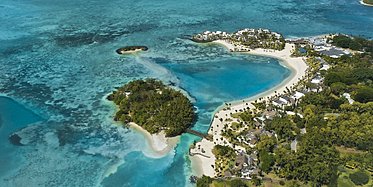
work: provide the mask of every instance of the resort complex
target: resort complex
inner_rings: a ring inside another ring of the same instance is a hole
[[[268,50],[246,45],[245,40],[228,37],[221,37],[227,34],[220,32],[204,32],[204,35],[198,34],[192,38],[201,38],[205,41],[217,42],[226,46],[230,51],[269,56],[280,59],[284,64],[293,70],[293,74],[278,86],[264,93],[239,101],[227,102],[214,114],[208,134],[212,136],[212,140],[204,139],[193,144],[190,150],[191,160],[195,163],[200,176],[206,175],[199,180],[200,184],[210,183],[214,180],[207,180],[205,176],[219,179],[216,183],[226,180],[240,179],[250,181],[256,185],[261,181],[272,183],[285,183],[282,177],[299,181],[298,183],[304,185],[308,182],[317,185],[327,184],[332,181],[329,175],[337,170],[338,162],[329,161],[323,170],[328,171],[324,176],[319,172],[316,177],[304,170],[297,172],[307,175],[306,178],[288,173],[284,164],[288,164],[283,154],[294,155],[311,148],[304,141],[310,136],[320,136],[313,126],[317,125],[334,123],[331,119],[339,121],[343,120],[339,119],[344,107],[350,106],[363,105],[368,108],[373,106],[369,102],[373,101],[373,90],[367,87],[370,96],[358,104],[353,98],[358,99],[360,94],[347,89],[341,89],[334,91],[336,84],[346,85],[334,79],[334,72],[346,65],[341,65],[342,59],[362,59],[369,57],[368,64],[355,67],[351,67],[352,71],[362,68],[368,68],[367,73],[368,79],[363,78],[355,82],[371,80],[373,75],[371,53],[373,49],[373,41],[342,35],[327,35],[305,38],[287,39],[283,50]],[[363,115],[369,114],[368,124],[361,123],[359,127],[370,128],[369,132],[364,132],[360,138],[369,143],[364,148],[347,145],[343,142],[333,144],[337,150],[342,150],[346,147],[356,147],[354,149],[371,150],[372,118],[371,110]],[[372,172],[373,167],[367,163],[372,161],[372,153],[362,151],[362,155],[366,153],[369,158],[358,167],[364,170]],[[314,141],[331,141],[323,136],[322,140],[311,140]],[[255,34],[256,29],[244,29]],[[349,167],[351,160],[345,163],[344,167]],[[329,104],[317,104],[317,102],[332,102]],[[323,101],[322,97],[327,97],[331,101]],[[316,159],[322,159],[323,155],[318,155]],[[351,46],[359,46],[355,48],[347,45],[357,42]],[[269,35],[276,35],[266,30]],[[280,43],[281,35],[277,34]],[[333,146],[332,150],[337,154],[337,152]],[[307,161],[300,158],[299,162]]]
[[[203,43],[215,41],[225,41],[232,45],[229,50],[239,52],[248,51],[254,48],[273,49],[280,50],[285,47],[285,41],[282,35],[278,33],[269,31],[268,29],[249,29],[247,28],[233,33],[229,33],[220,31],[213,32],[209,31],[202,32],[204,33],[194,35],[191,39],[196,42]]]

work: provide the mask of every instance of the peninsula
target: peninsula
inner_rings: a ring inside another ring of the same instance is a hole
[[[125,46],[127,47],[123,47],[116,50],[117,53],[120,54],[128,54],[141,51],[147,51],[148,49],[148,47],[144,46]]]
[[[373,95],[373,90],[370,85],[373,77],[371,52],[373,48],[373,42],[362,38],[338,34],[325,35],[305,38],[287,39],[282,39],[280,35],[264,29],[245,29],[232,34],[219,31],[213,32],[208,31],[193,37],[196,42],[213,42],[224,46],[232,52],[244,52],[250,54],[268,56],[279,59],[282,64],[292,70],[292,75],[279,85],[265,92],[243,100],[226,103],[215,112],[208,134],[212,136],[212,140],[204,139],[192,145],[189,154],[195,174],[201,177],[197,181],[197,186],[208,186],[212,183],[216,186],[238,186],[247,186],[251,184],[259,186],[264,182],[266,186],[286,185],[290,186],[315,184],[316,186],[339,182],[344,183],[367,184],[369,180],[368,171],[371,171],[372,154],[367,151],[372,149],[372,145],[365,142],[371,142],[372,124],[358,121],[372,120],[372,113],[370,109],[353,112],[356,108],[362,107],[367,109],[372,107]],[[246,43],[248,35],[258,40],[252,40],[250,46]],[[364,180],[356,179],[357,174],[363,176]],[[338,172],[341,177],[333,178]],[[262,38],[272,38],[270,42]],[[346,132],[338,129],[351,129]],[[259,37],[257,33],[266,33]],[[351,115],[357,119],[350,119]],[[350,133],[346,140],[346,133]]]

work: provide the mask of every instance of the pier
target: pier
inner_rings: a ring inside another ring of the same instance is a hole
[[[199,137],[204,138],[211,141],[212,139],[212,137],[210,135],[202,133],[192,129],[186,129],[186,130],[185,132]]]

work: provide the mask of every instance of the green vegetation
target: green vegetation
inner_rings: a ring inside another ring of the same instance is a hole
[[[315,51],[313,49],[310,45],[305,45],[307,46],[301,47],[301,46],[297,44],[296,46],[295,44],[295,48],[292,53],[291,56],[296,57],[311,56],[315,55]]]
[[[266,129],[269,130],[274,130],[278,135],[280,140],[284,139],[288,139],[290,140],[294,139],[297,134],[299,133],[299,129],[297,128],[295,123],[291,121],[288,117],[284,115],[285,116],[280,117],[276,117],[271,121],[266,124]]]
[[[115,114],[115,120],[125,122],[123,123],[133,122],[139,125],[151,133],[157,133],[164,130],[167,136],[176,136],[182,133],[194,123],[196,116],[194,109],[190,101],[181,93],[167,87],[160,81],[153,79],[149,79],[145,80],[138,80],[130,82],[108,96],[108,100],[112,101],[119,107],[119,111]]]
[[[218,157],[226,157],[234,155],[234,150],[231,148],[227,146],[217,145],[215,147],[214,145],[213,151],[212,149],[214,155]]]
[[[230,43],[234,43],[242,46],[247,49],[239,49],[237,48],[233,51],[248,51],[250,47],[250,49],[260,48],[280,50],[284,49],[285,45],[285,40],[282,35],[265,29],[245,29],[233,33],[211,32],[208,31],[192,36],[191,40],[196,42],[201,43],[211,42],[217,40],[229,40]]]
[[[360,86],[356,91],[354,95],[354,99],[362,103],[372,102],[373,100],[373,88],[365,86]]]
[[[331,146],[325,135],[319,132],[318,129],[312,129],[303,136],[300,143],[300,147],[297,152],[291,152],[288,148],[280,147],[275,150],[276,157],[276,161],[278,168],[276,172],[282,177],[289,179],[295,179],[303,181],[310,181],[315,184],[319,185],[324,184],[329,184],[332,177],[337,175],[337,171],[336,169],[339,164],[338,153],[335,148]]]
[[[251,158],[258,158],[260,173],[251,175],[251,183],[258,186],[263,182],[265,186],[372,186],[373,158],[373,60],[372,53],[368,52],[372,49],[371,41],[356,37],[338,36],[333,42],[338,45],[365,51],[365,53],[357,53],[350,56],[346,55],[336,59],[322,56],[323,60],[315,57],[309,57],[307,61],[311,68],[311,75],[308,80],[303,80],[297,91],[309,91],[309,88],[317,88],[317,91],[307,93],[293,105],[285,107],[286,112],[282,109],[266,103],[253,103],[258,108],[230,115],[239,120],[229,125],[225,124],[223,135],[230,143],[244,147]],[[229,171],[234,174],[231,160],[234,160],[234,151],[223,146],[214,151],[219,161],[216,165],[220,172]],[[310,85],[308,83],[319,69],[324,59],[332,68],[320,72],[319,76],[324,77],[324,81],[319,84]],[[244,145],[247,140],[255,140],[256,147],[248,147]],[[227,181],[223,182],[215,182],[221,186],[229,186]]]
[[[363,0],[364,3],[368,4],[373,5],[373,0]]]
[[[240,39],[232,40],[235,41],[239,42],[243,45],[248,46],[251,48],[258,48],[271,49],[280,50],[284,49],[285,45],[285,41],[283,37],[277,38],[274,34],[266,33],[255,33],[256,37],[257,38],[252,37],[252,33],[244,32],[240,38]]]
[[[248,185],[241,180],[239,179],[234,179],[230,181],[230,186],[233,187],[248,187]]]
[[[355,172],[349,175],[349,177],[354,184],[357,185],[364,185],[368,183],[369,179],[369,175],[365,172],[361,171],[356,171],[358,172]]]
[[[257,143],[256,148],[257,148],[259,152],[264,151],[269,152],[273,152],[274,149],[276,144],[277,144],[277,140],[275,136],[270,137],[270,136],[265,135],[261,135],[260,137],[260,141]]]
[[[217,172],[217,176],[224,176],[224,173],[227,171],[232,172],[228,170],[234,167],[235,163],[234,160],[235,162],[236,155],[234,151],[231,147],[219,145],[215,145],[212,151],[216,158],[215,165],[215,171]]]
[[[286,107],[295,113],[302,114],[302,118],[297,115],[290,116],[281,112],[271,120],[266,120],[264,129],[276,132],[277,138],[262,134],[255,148],[258,152],[260,170],[269,175],[273,174],[286,180],[285,187],[290,180],[297,184],[316,186],[329,185],[352,186],[369,183],[369,177],[358,172],[360,178],[355,174],[344,171],[345,166],[360,170],[366,173],[366,170],[372,170],[373,156],[373,91],[373,60],[369,53],[364,54],[357,54],[350,57],[344,56],[338,59],[325,58],[333,67],[322,73],[325,78],[321,91],[307,93],[296,106]],[[251,124],[253,117],[249,112],[244,112],[239,115],[244,124]],[[298,143],[296,152],[290,149],[290,143],[296,138]],[[351,105],[343,94],[349,93],[355,102]],[[300,134],[300,128],[306,128],[306,134]],[[278,181],[270,184],[280,185]]]
[[[291,134],[293,126],[292,122],[297,123],[297,126],[303,126],[307,128],[307,133],[303,135],[298,135],[298,147],[297,152],[292,152],[287,145],[278,146],[274,151],[275,159],[275,173],[284,178],[311,182],[316,185],[331,184],[338,178],[338,166],[348,165],[348,163],[360,163],[355,165],[360,168],[367,169],[372,164],[373,138],[373,106],[372,99],[373,95],[371,91],[373,78],[372,63],[372,57],[367,54],[361,54],[330,61],[334,66],[325,73],[325,85],[322,91],[317,93],[311,92],[306,94],[295,109],[297,111],[303,114],[304,118],[302,119],[293,118],[293,121],[287,117],[276,118],[265,127],[276,132],[281,139],[286,138],[294,138],[294,134]],[[349,152],[341,153],[335,146],[340,146],[352,148],[369,152],[356,154]],[[345,93],[351,93],[352,97],[357,101],[353,104],[349,104],[342,94]],[[367,182],[365,178],[358,181]],[[349,175],[352,177],[357,178],[355,175]]]
[[[271,171],[271,168],[274,164],[274,157],[273,155],[268,153],[266,150],[263,150],[259,152],[259,160],[261,161],[260,166],[260,168],[263,172],[268,173]]]
[[[355,100],[362,103],[373,102],[373,60],[370,54],[361,54],[359,55],[355,55],[351,57],[342,57],[339,59],[328,59],[329,63],[334,64],[334,67],[330,69],[326,72],[325,79],[325,85],[330,87],[331,93],[337,97],[346,92],[350,93]]]
[[[206,176],[203,176],[197,180],[197,187],[247,187],[251,186],[249,182],[247,181],[243,181],[239,179],[228,180],[214,179],[211,178]]]
[[[205,176],[203,175],[202,177],[197,180],[197,182],[196,186],[199,187],[209,187],[213,180],[213,179],[207,176]]]
[[[337,35],[332,38],[332,44],[339,47],[353,49],[351,50],[356,50],[368,52],[373,52],[373,41],[369,40],[359,37],[351,37],[344,35]],[[371,0],[363,0],[365,1],[373,1]],[[369,2],[371,3],[373,2]]]

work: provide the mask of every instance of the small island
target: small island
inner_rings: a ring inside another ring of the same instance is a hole
[[[127,47],[123,47],[116,50],[117,53],[120,54],[127,54],[140,51],[147,51],[148,49],[148,47],[144,46],[125,46]]]
[[[368,6],[373,6],[373,0],[361,0],[361,2],[360,0],[361,4]]]
[[[173,137],[182,134],[187,129],[192,126],[196,119],[196,115],[192,104],[187,97],[180,92],[172,89],[166,86],[160,81],[153,79],[147,79],[145,80],[135,80],[121,87],[108,96],[107,99],[114,102],[119,108],[119,111],[115,115],[114,120],[123,122],[127,124],[131,122],[137,124],[148,132],[154,134],[164,132],[166,137]]]

